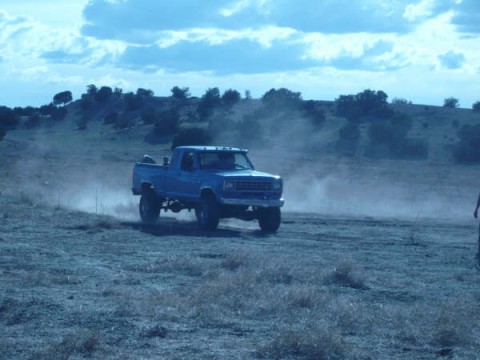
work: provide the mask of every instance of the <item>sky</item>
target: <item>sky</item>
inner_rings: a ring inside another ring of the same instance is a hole
[[[143,88],[152,90],[156,96],[170,96],[172,86],[189,87],[193,96],[202,96],[208,88],[217,87],[222,91],[235,88],[243,95],[247,90],[256,99],[272,88],[286,88],[301,93],[304,100],[335,100],[339,95],[356,94],[366,89],[386,91],[390,101],[397,97],[417,104],[442,105],[445,98],[456,97],[461,107],[470,108],[480,97],[480,0],[136,0],[0,0],[0,106],[38,106],[50,103],[56,93],[69,90],[77,100],[89,85],[119,87],[125,92]]]

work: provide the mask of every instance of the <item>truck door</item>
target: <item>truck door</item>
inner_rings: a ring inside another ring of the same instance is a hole
[[[183,155],[181,161],[179,170],[175,177],[176,180],[171,189],[176,198],[185,200],[190,201],[198,199],[200,188],[200,183],[198,173],[198,163],[197,156],[196,152],[190,151],[186,151]]]

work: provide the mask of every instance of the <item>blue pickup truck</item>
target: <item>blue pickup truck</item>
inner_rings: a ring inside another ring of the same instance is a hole
[[[199,146],[181,146],[175,148],[170,160],[166,156],[161,164],[157,164],[153,158],[147,155],[134,165],[132,191],[134,195],[140,195],[139,212],[143,222],[152,223],[158,219],[161,210],[177,213],[184,209],[194,210],[200,228],[204,230],[216,230],[221,218],[237,218],[245,220],[257,220],[262,231],[272,233],[278,230],[281,220],[281,208],[285,202],[282,196],[283,182],[280,176],[273,175],[255,170],[247,155],[247,150],[227,147]]]

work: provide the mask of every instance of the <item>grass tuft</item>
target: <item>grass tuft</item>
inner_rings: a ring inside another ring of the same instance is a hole
[[[346,261],[341,262],[325,277],[324,282],[327,285],[337,285],[356,289],[365,290],[369,287],[366,285],[364,277],[359,273],[352,262]]]

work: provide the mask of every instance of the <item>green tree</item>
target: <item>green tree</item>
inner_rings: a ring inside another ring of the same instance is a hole
[[[98,91],[96,86],[93,84],[91,84],[87,86],[87,94],[90,95],[94,96],[97,92]]]
[[[154,96],[154,92],[153,91],[148,89],[138,88],[136,92],[136,95],[139,96],[146,98],[152,97]]]
[[[123,92],[123,90],[121,88],[117,87],[115,87],[113,91],[113,96],[117,98],[120,98]]]
[[[285,88],[273,89],[273,88],[268,91],[262,96],[262,103],[267,107],[271,109],[284,111],[287,110],[294,111],[300,108],[302,102],[301,93],[299,92],[294,92]]]
[[[458,108],[459,106],[459,101],[458,99],[453,97],[449,97],[449,98],[444,99],[444,102],[443,107],[452,108]]]
[[[175,86],[171,89],[172,97],[173,98],[183,103],[184,102],[191,96],[191,94],[188,87],[185,87],[181,88],[177,86]]]
[[[135,111],[141,109],[144,105],[144,97],[140,95],[137,94],[137,95],[132,92],[129,92],[124,95],[124,99],[127,111]]]
[[[373,91],[368,89],[355,95],[341,95],[335,100],[336,106],[336,115],[345,118],[350,121],[358,121],[367,116],[385,119],[393,115],[393,112],[390,108],[387,101],[388,95],[382,91]]]
[[[107,86],[102,86],[96,93],[94,97],[95,101],[99,102],[100,103],[106,103],[111,97],[113,93],[113,89]]]
[[[199,103],[197,110],[198,115],[200,120],[202,121],[206,120],[221,103],[220,92],[216,86],[215,88],[211,88],[207,89],[205,93],[202,97]]]
[[[58,105],[63,104],[64,106],[72,101],[72,93],[69,91],[62,91],[64,92],[57,93],[53,98],[53,104]]]
[[[223,94],[221,98],[223,104],[228,107],[231,107],[237,103],[241,100],[241,96],[239,92],[237,90],[231,89],[227,89]]]

